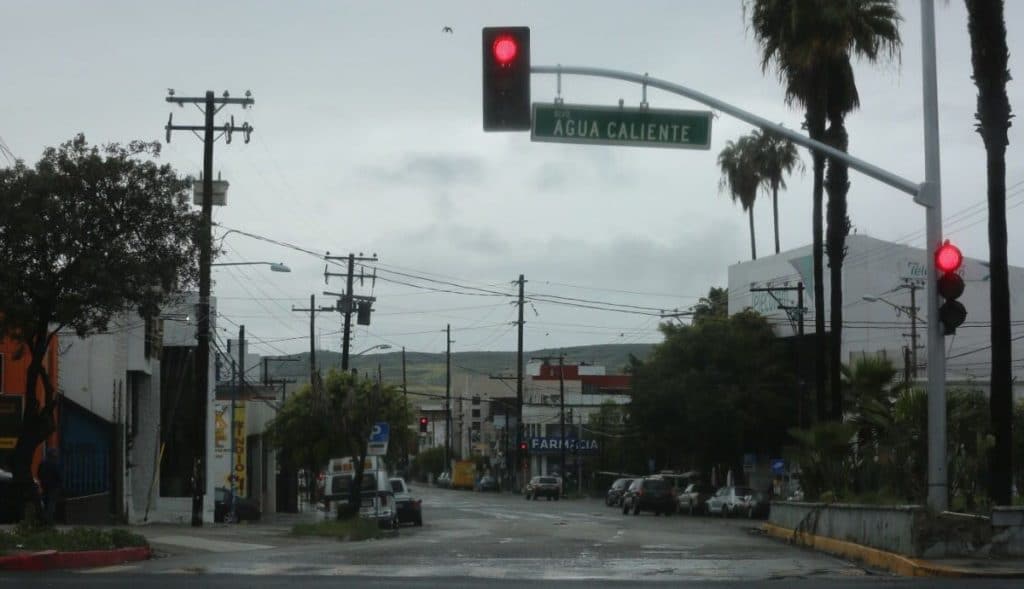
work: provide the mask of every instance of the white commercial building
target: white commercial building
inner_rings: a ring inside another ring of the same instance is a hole
[[[927,359],[925,276],[934,253],[861,235],[849,235],[848,252],[843,265],[843,331],[841,356],[845,364],[865,355],[884,355],[901,371],[905,370],[905,349],[911,350],[916,318],[916,377],[925,379]],[[814,296],[811,245],[729,267],[729,314],[750,308],[768,317],[782,338],[796,334],[797,320],[779,307],[797,307],[797,291],[755,292],[752,288],[794,287],[803,283],[805,334],[814,334]],[[961,271],[966,287],[960,300],[969,312],[966,321],[953,336],[946,336],[947,380],[951,383],[970,384],[987,391],[991,365],[989,269],[986,262],[969,257],[965,256]],[[1024,269],[1013,267],[1009,268],[1013,357],[1018,360],[1024,356]],[[830,290],[828,260],[826,255],[824,278],[826,326],[828,332],[829,294]],[[1024,366],[1018,361],[1013,364],[1014,377],[1024,374]],[[1020,399],[1022,391],[1019,385],[1014,395]]]

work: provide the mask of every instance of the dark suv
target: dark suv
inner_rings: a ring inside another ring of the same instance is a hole
[[[620,506],[624,495],[633,481],[633,479],[625,478],[620,478],[613,483],[608,490],[606,496],[606,505],[611,506]]]
[[[546,496],[549,500],[553,499],[558,500],[561,486],[558,478],[551,476],[536,476],[531,479],[526,487],[525,498],[528,500],[532,499],[535,500],[541,496]]]
[[[623,499],[622,508],[624,514],[631,512],[636,516],[642,511],[653,511],[655,515],[665,514],[672,515],[677,509],[676,499],[672,487],[668,482],[660,478],[645,478],[634,480]]]

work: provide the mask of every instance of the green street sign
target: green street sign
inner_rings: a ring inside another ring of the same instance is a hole
[[[531,141],[543,142],[571,143],[693,149],[710,149],[712,112],[708,111],[694,111],[540,103],[533,103]]]

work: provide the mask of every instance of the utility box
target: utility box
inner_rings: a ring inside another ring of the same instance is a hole
[[[226,196],[229,185],[229,181],[219,180],[212,180],[212,205],[217,206],[226,206]],[[202,180],[193,181],[193,201],[195,205],[202,205],[204,192],[203,186],[205,182]]]

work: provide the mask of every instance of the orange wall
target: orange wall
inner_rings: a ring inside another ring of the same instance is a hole
[[[0,392],[7,394],[24,395],[27,387],[27,371],[30,360],[30,356],[26,348],[20,358],[16,358],[21,347],[20,344],[8,338],[1,338],[0,343],[0,352],[3,356],[3,372],[0,384]],[[45,359],[44,364],[54,386],[58,386],[57,338],[55,337]],[[38,382],[36,388],[36,396],[41,408],[44,402],[45,392],[42,383]],[[33,472],[42,458],[43,450],[41,445],[37,450],[33,462]],[[58,444],[58,436],[56,432],[47,439],[47,445],[54,447]]]

